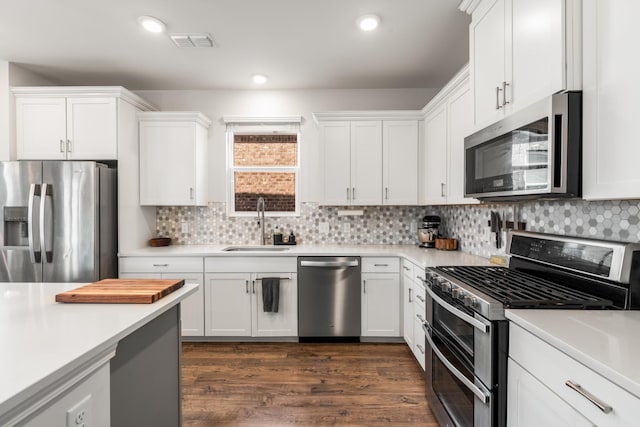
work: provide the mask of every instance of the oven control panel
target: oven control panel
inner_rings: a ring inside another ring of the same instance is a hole
[[[461,287],[455,284],[449,280],[433,272],[427,272],[427,285],[431,287],[431,289],[436,290],[445,295],[450,296],[453,300],[457,300],[465,306],[473,308],[478,306],[478,299],[474,296],[467,292]]]

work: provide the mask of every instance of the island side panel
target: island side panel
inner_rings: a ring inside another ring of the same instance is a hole
[[[180,304],[171,309],[132,333],[119,342],[116,349],[116,355],[111,361],[111,422],[113,426],[136,426],[173,427],[181,425],[181,393],[180,370],[181,337],[180,330]]]

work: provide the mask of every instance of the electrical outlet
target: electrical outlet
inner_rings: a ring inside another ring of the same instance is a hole
[[[319,232],[322,234],[328,234],[329,232],[329,223],[327,222],[320,222],[319,225]]]
[[[91,427],[93,424],[92,419],[91,398],[90,394],[83,399],[79,402],[73,407],[67,410],[66,417],[66,427]]]
[[[410,230],[412,233],[417,232],[417,223],[414,221],[413,220],[410,224]]]
[[[185,234],[189,232],[189,224],[186,222],[182,222],[181,225],[181,233],[185,233]]]
[[[343,232],[345,235],[349,235],[350,233],[350,223],[344,223],[343,226]]]

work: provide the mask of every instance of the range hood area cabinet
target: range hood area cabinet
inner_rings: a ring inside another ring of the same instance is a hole
[[[200,112],[138,112],[140,159],[140,206],[205,206],[207,201],[207,175],[206,171],[208,132],[211,121]]]
[[[121,112],[121,102],[125,102],[141,110],[154,109],[151,105],[129,91],[121,87],[13,87],[12,91],[16,102],[16,152],[18,160],[118,160],[118,142],[121,132],[119,128],[120,123],[127,120],[126,113]]]
[[[464,157],[464,138],[473,131],[473,113],[472,96],[469,78],[469,67],[465,66],[423,109],[425,115],[423,136],[420,142],[420,163],[425,166],[420,169],[420,194],[419,201],[421,205],[468,204],[476,204],[480,202],[476,199],[464,197],[465,162]]]
[[[351,112],[338,112],[314,113],[314,117],[319,126],[320,139],[324,156],[324,166],[323,173],[324,193],[322,204],[338,206],[397,205],[416,205],[418,193],[417,187],[418,171],[418,118],[416,112]]]
[[[470,27],[470,58],[474,113],[474,123],[478,128],[495,122],[507,115],[555,93],[565,90],[580,90],[582,85],[581,40],[581,0],[483,0],[479,2],[463,2],[461,8],[472,15]]]

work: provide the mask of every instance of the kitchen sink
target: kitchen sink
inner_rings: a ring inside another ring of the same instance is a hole
[[[232,246],[222,249],[222,251],[229,252],[276,252],[287,251],[291,248],[284,247],[260,246]]]

